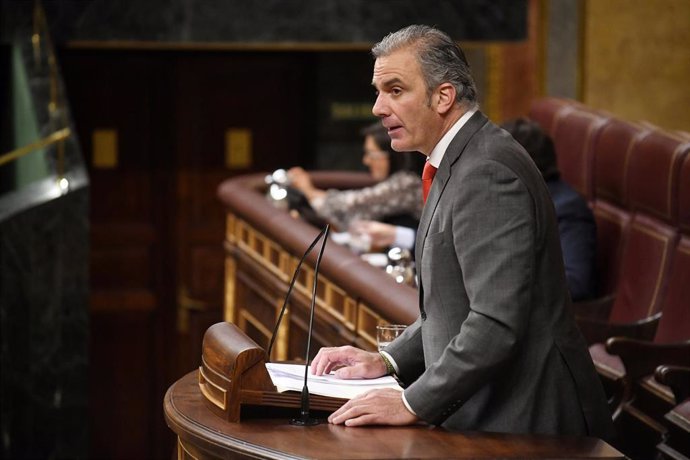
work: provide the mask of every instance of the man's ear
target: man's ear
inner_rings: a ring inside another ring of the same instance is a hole
[[[454,86],[449,83],[443,83],[436,89],[437,106],[436,106],[438,113],[443,114],[447,112],[455,105],[456,99],[456,91]]]

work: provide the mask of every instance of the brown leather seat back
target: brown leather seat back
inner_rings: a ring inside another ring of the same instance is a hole
[[[593,144],[601,129],[608,119],[600,114],[584,109],[575,109],[563,113],[555,119],[552,136],[557,155],[558,166],[563,180],[569,184],[589,201],[591,201],[593,193],[592,175],[593,177],[592,150]]]
[[[684,236],[680,241],[673,252],[672,261],[662,308],[663,313],[659,323],[654,342],[663,343],[672,343],[690,340],[690,236]]]
[[[609,319],[615,322],[633,322],[657,313],[661,307],[661,296],[666,280],[672,250],[677,238],[676,228],[661,223],[642,214],[635,214],[631,222],[625,238],[621,256],[620,271],[616,297]]]
[[[682,164],[690,148],[690,141],[679,135],[654,128],[650,133],[639,140],[636,144],[630,157],[628,170],[629,178],[628,184],[630,201],[628,207],[634,211],[647,214],[675,226],[677,217],[678,208],[679,176]]]
[[[649,130],[638,125],[612,118],[603,128],[592,144],[594,197],[592,205],[597,227],[597,266],[599,291],[600,295],[608,295],[616,290],[618,279],[623,240],[629,226],[631,215],[626,206],[628,201],[627,186],[627,163],[634,146]]]
[[[674,248],[678,239],[677,220],[677,198],[680,167],[687,151],[687,144],[682,138],[654,128],[650,133],[641,138],[633,146],[627,161],[627,183],[628,207],[633,213],[622,250],[617,296],[610,317],[613,321],[634,321],[657,313],[661,308]]]
[[[577,101],[571,99],[550,97],[545,97],[534,101],[530,107],[529,114],[529,118],[535,120],[548,135],[552,138],[556,124],[556,120],[567,113],[578,108],[583,107],[583,105]]]

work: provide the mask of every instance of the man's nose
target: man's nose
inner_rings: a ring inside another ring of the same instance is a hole
[[[372,113],[377,117],[382,117],[386,115],[387,115],[387,109],[385,105],[381,96],[382,95],[378,95],[374,104],[372,108]]]

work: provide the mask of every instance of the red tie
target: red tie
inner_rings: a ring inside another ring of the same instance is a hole
[[[427,199],[433,180],[437,170],[437,168],[432,165],[428,160],[424,166],[422,174],[423,201],[425,203]]]

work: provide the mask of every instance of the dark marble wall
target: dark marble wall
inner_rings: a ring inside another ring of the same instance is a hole
[[[268,0],[256,1],[234,0],[126,0],[122,1],[102,0],[43,0],[45,6],[57,37],[62,40],[127,40],[172,41],[269,42],[281,41],[312,42],[375,42],[387,33],[409,24],[420,23],[436,25],[459,40],[519,40],[526,36],[527,0],[327,0]]]
[[[6,164],[0,176],[4,183],[0,193],[0,458],[14,459],[33,458],[87,458],[89,445],[87,419],[88,409],[88,254],[89,248],[88,215],[88,183],[77,140],[73,136],[64,144],[63,161],[58,161],[58,150],[55,145],[42,149],[48,175],[28,184],[19,185],[14,181],[12,163]],[[41,138],[72,124],[61,81],[57,81],[57,105],[50,111],[51,83],[46,41],[37,55],[31,45],[32,2],[2,1],[0,5],[0,38],[3,52],[0,82],[4,82],[1,101],[10,101],[11,87],[9,51],[18,50],[20,62],[10,62],[21,66],[32,101],[21,116],[34,118]],[[18,147],[12,135],[14,121],[19,117],[11,103],[0,111],[0,128],[3,135],[1,154]],[[60,178],[64,179],[62,189],[57,185]]]
[[[88,396],[88,310],[86,306],[88,283],[88,188],[82,188],[29,209],[0,222],[0,334],[1,342],[0,365],[0,417],[2,421],[2,443],[0,450],[2,458],[87,458],[88,442],[86,419]]]

